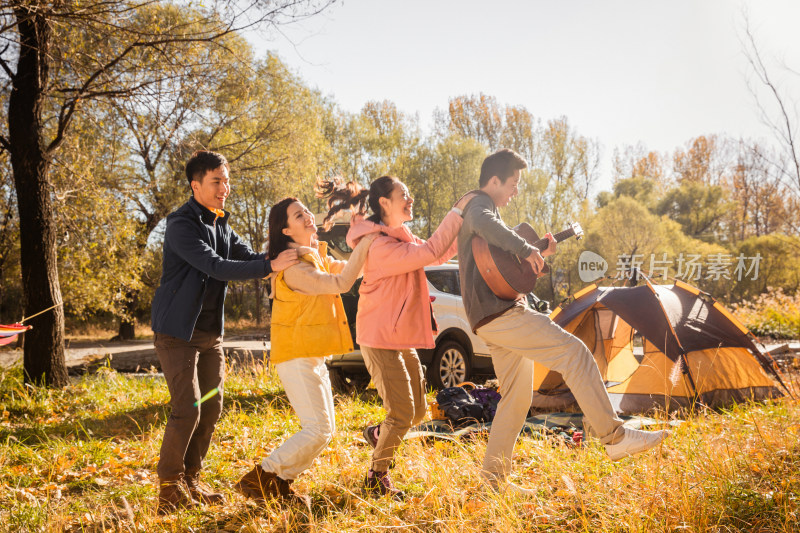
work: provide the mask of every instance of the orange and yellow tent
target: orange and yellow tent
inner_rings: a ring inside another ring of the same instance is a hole
[[[750,399],[757,400],[782,396],[778,386],[784,385],[774,361],[756,347],[757,339],[736,318],[711,296],[681,281],[671,285],[652,285],[648,279],[646,284],[633,287],[605,287],[591,285],[575,294],[571,302],[556,309],[550,316],[553,321],[582,340],[593,353],[615,409],[622,414],[642,413],[654,409],[673,410],[699,404],[718,407]],[[538,366],[535,370],[533,407],[539,409],[562,409],[574,405],[574,400],[560,373]]]

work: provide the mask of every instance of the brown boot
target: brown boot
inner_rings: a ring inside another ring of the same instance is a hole
[[[182,480],[184,475],[181,475],[170,478],[159,479],[159,491],[157,513],[161,515],[167,514],[181,508],[189,508],[193,507],[195,502],[192,499],[184,490]]]
[[[265,471],[258,463],[251,471],[246,474],[234,485],[234,489],[247,497],[263,502],[267,499],[276,498],[280,496],[280,484],[278,476],[274,473]]]
[[[298,495],[291,487],[292,481],[284,480],[272,472],[266,472],[258,463],[251,471],[246,474],[234,485],[234,489],[249,498],[254,499],[260,503],[265,503],[267,499],[276,499],[293,506],[297,506],[310,511],[310,502],[307,496]]]
[[[190,473],[186,472],[183,479],[189,494],[193,500],[207,504],[221,504],[225,502],[223,494],[211,491],[205,486],[199,482],[199,472]]]
[[[302,509],[309,512],[311,511],[310,500],[308,496],[297,493],[291,486],[294,480],[285,480],[278,478],[280,485],[281,500],[291,506]]]

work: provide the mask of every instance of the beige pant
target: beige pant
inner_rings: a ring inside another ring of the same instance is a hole
[[[420,362],[415,349],[392,350],[367,347],[362,345],[361,349],[366,366],[381,398],[387,414],[381,425],[378,440],[373,455],[371,468],[375,471],[383,472],[391,467],[395,450],[411,427],[420,424],[426,415],[425,380]]]
[[[515,307],[475,331],[485,342],[490,350],[502,397],[492,424],[481,476],[487,479],[505,480],[511,470],[511,460],[516,439],[523,426],[532,402],[534,361],[560,373],[573,394],[593,432],[605,444],[613,442],[618,428],[623,424],[613,409],[596,363],[591,353],[581,340],[552,322],[548,316],[523,307]]]

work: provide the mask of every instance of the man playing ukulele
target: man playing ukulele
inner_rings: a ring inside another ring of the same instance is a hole
[[[668,434],[667,430],[646,432],[623,427],[611,404],[595,360],[583,342],[551,321],[548,316],[527,308],[524,300],[509,301],[496,297],[484,280],[476,264],[472,249],[472,238],[477,235],[493,245],[531,263],[534,272],[539,273],[545,264],[543,258],[555,253],[556,241],[548,234],[549,246],[540,252],[503,223],[498,210],[507,204],[517,193],[522,171],[528,167],[527,163],[520,155],[509,149],[502,149],[486,158],[482,164],[479,182],[480,192],[464,209],[463,224],[458,236],[458,253],[463,302],[472,328],[488,346],[499,382],[502,396],[492,425],[481,475],[487,485],[497,491],[531,494],[535,492],[506,481],[511,469],[514,444],[523,426],[532,402],[534,361],[560,373],[573,394],[593,432],[600,440],[610,458],[616,460],[644,451],[659,444]]]

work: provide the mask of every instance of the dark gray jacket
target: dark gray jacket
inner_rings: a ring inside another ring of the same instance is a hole
[[[215,215],[201,206],[192,198],[167,217],[166,229],[163,247],[163,265],[160,285],[155,293],[152,306],[152,328],[154,332],[170,335],[189,341],[202,307],[207,279],[211,277],[221,281],[242,280],[266,277],[271,271],[270,262],[265,259],[265,254],[257,254],[227,225],[230,215],[226,210],[224,218],[217,219],[223,241],[222,254],[217,254],[214,249],[213,223]],[[223,296],[223,301],[219,307],[220,321],[224,328]]]
[[[469,202],[463,211],[463,223],[458,236],[458,259],[463,301],[470,325],[474,330],[479,322],[487,317],[498,314],[514,306],[515,302],[498,298],[487,285],[477,268],[472,251],[472,240],[475,235],[479,235],[489,243],[514,254],[523,259],[528,257],[534,248],[505,224],[500,217],[498,210],[489,196],[481,192]]]

